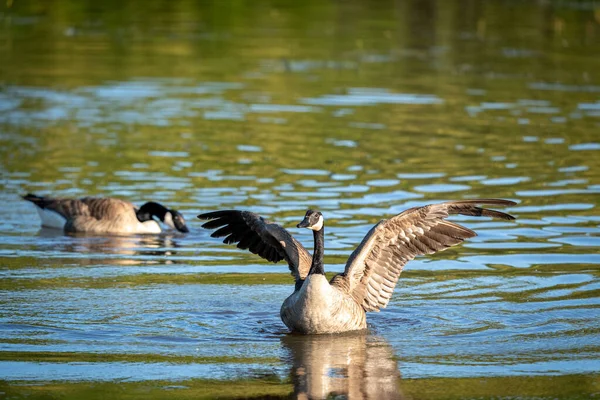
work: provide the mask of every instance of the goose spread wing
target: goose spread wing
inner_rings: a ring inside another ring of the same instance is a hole
[[[456,201],[411,208],[387,220],[382,220],[372,228],[349,258],[344,273],[334,277],[331,283],[350,294],[366,311],[374,311],[387,306],[404,265],[419,255],[430,254],[444,250],[476,235],[474,231],[452,222],[445,220],[449,215],[456,214],[493,217],[508,220],[515,219],[511,215],[497,211],[478,207],[479,204],[499,205],[506,206],[516,204],[512,201],[496,199],[471,200]]]
[[[275,263],[284,259],[289,264],[290,270],[296,281],[305,279],[312,262],[312,256],[298,241],[294,239],[288,231],[279,225],[269,222],[253,212],[233,210],[224,210],[197,215],[199,219],[210,220],[201,226],[207,229],[218,229],[210,235],[215,238],[224,237],[223,243],[230,244],[236,244],[239,249],[247,249],[251,252],[258,255],[267,260]]]

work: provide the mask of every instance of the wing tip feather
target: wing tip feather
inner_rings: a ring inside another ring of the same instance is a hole
[[[204,213],[197,215],[197,218],[203,220],[210,220],[215,219],[226,216],[230,216],[236,213],[241,213],[241,211],[237,210],[217,210],[219,211],[215,211]]]
[[[495,205],[512,206],[519,204],[512,200],[503,199],[489,198],[485,198],[481,199],[465,199],[445,202],[440,204],[445,204],[449,205],[454,204],[461,204],[459,203],[468,204],[491,205]]]

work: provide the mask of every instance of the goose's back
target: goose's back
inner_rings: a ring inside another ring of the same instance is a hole
[[[124,200],[113,198],[97,198],[87,197],[81,199],[81,202],[87,205],[89,215],[99,220],[121,220],[129,222],[130,221],[137,220],[135,213],[136,207],[131,203]]]
[[[105,233],[136,234],[134,233],[160,233],[160,226],[156,222],[151,220],[141,224],[137,218],[135,206],[131,203],[123,200],[111,198],[92,198],[88,197],[80,200],[87,208],[87,212],[82,214],[76,215],[69,219],[65,225],[65,231],[70,232]]]

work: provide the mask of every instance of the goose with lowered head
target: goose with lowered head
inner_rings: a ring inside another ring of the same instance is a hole
[[[178,211],[167,208],[157,202],[147,202],[139,208],[129,202],[114,198],[100,198],[88,197],[77,199],[43,197],[32,194],[26,194],[23,199],[31,202],[35,205],[42,222],[42,227],[61,229],[67,232],[81,232],[97,234],[156,234],[162,231],[160,224],[153,218],[156,217],[168,227],[185,233],[189,232],[183,217]]]
[[[513,221],[513,216],[499,211],[483,208],[478,205],[509,206],[516,204],[512,201],[497,199],[478,199],[453,201],[411,208],[389,219],[381,221],[372,228],[350,256],[343,273],[335,275],[330,281],[326,280],[323,262],[324,248],[324,217],[319,211],[309,210],[297,227],[311,229],[314,237],[314,252],[313,256],[284,228],[248,211],[226,210],[200,214],[198,218],[209,221],[201,225],[208,229],[217,229],[211,237],[225,237],[224,244],[236,244],[239,249],[247,249],[271,262],[286,261],[296,282],[295,290],[284,302],[279,313],[284,323],[291,331],[308,334],[335,333],[366,329],[366,311],[377,311],[387,306],[404,265],[417,256],[442,251],[477,235],[474,231],[446,219],[450,215],[484,216]]]

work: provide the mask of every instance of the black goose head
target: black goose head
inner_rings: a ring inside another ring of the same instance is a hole
[[[150,220],[155,216],[162,222],[171,228],[184,233],[190,232],[185,223],[183,216],[177,210],[168,209],[159,203],[153,202],[147,202],[138,210],[136,214],[139,221],[144,222]]]
[[[309,209],[306,213],[304,219],[296,226],[299,228],[305,228],[310,229],[314,231],[318,231],[322,230],[324,223],[323,217],[321,212]]]
[[[306,228],[313,231],[314,243],[314,252],[311,266],[307,275],[323,275],[325,274],[323,262],[324,248],[324,220],[321,212],[309,209],[306,213],[304,219],[296,226],[299,228]]]

